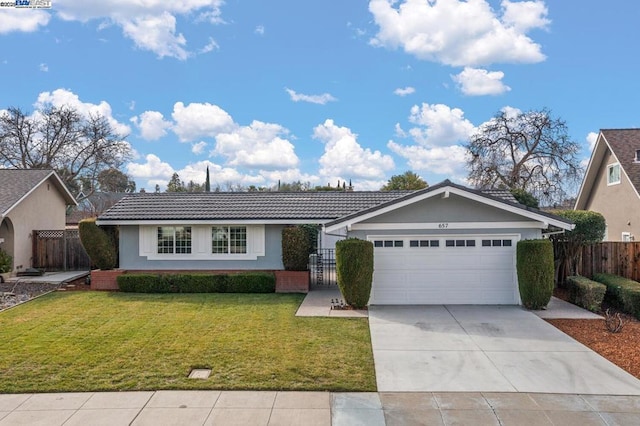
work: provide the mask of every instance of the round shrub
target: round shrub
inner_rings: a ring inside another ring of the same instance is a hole
[[[78,226],[80,239],[88,255],[92,262],[98,269],[105,270],[113,269],[117,263],[117,252],[115,248],[115,243],[108,233],[100,227],[96,225],[95,218],[90,219],[85,219],[80,221]]]
[[[373,244],[371,242],[357,239],[347,239],[336,242],[336,262],[337,280],[341,293],[347,304],[355,308],[360,309],[367,306],[370,296],[372,286],[374,254]]]
[[[519,290],[522,303],[526,308],[536,310],[544,308],[549,302],[553,294],[554,282],[554,269],[553,246],[550,240],[544,239],[538,240],[523,240],[518,242],[517,247],[517,269]]]
[[[308,269],[308,262],[310,247],[309,234],[303,228],[296,226],[287,227],[282,230],[282,259],[285,270],[296,271],[303,271]]]

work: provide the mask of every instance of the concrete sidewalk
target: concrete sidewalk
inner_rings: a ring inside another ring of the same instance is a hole
[[[562,425],[635,425],[640,423],[640,397],[622,396],[488,393],[357,393],[247,391],[152,391],[146,392],[30,394],[0,394],[0,426],[11,425],[71,426],[76,425],[133,425],[138,426],[187,425],[303,425],[307,426],[402,425]]]

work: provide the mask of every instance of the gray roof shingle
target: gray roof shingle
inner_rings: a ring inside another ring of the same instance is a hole
[[[27,170],[5,169],[0,169],[0,214],[3,215],[23,197],[52,173],[52,170]]]
[[[326,220],[338,218],[397,198],[410,193],[410,191],[368,192],[313,192],[221,192],[199,193],[140,193],[126,196],[98,218],[103,224],[112,221],[199,220]]]
[[[640,150],[640,129],[602,129],[601,132],[616,157],[638,193],[640,194],[640,163],[633,160],[636,158],[636,151]]]

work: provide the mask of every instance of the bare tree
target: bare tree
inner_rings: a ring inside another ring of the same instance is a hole
[[[476,134],[472,136],[467,147],[469,154],[469,181],[479,188],[504,188],[512,190],[522,190],[530,193],[543,202],[548,204],[564,199],[567,194],[577,189],[582,173],[582,168],[578,157],[579,145],[569,137],[566,124],[562,119],[552,117],[548,108],[515,114],[507,111],[500,112],[487,123],[481,126]]]
[[[78,191],[80,182],[91,185],[91,188],[85,188],[85,195],[89,195],[94,187],[99,173],[107,168],[119,168],[130,156],[130,146],[125,140],[126,136],[118,134],[104,116],[97,114],[83,115],[72,107],[49,107],[38,110],[29,115],[19,108],[11,107],[0,113],[0,163],[3,167],[18,169],[55,169],[71,191]]]

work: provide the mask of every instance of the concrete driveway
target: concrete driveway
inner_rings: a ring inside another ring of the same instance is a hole
[[[378,392],[524,392],[623,395],[640,395],[640,381],[532,313],[517,306],[491,306],[436,305],[432,306],[370,306],[369,320],[378,388]]]

